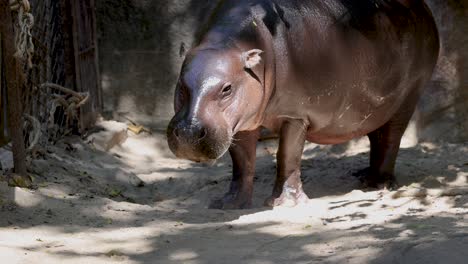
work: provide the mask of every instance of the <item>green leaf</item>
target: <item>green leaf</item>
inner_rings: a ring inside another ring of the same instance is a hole
[[[108,193],[109,196],[113,198],[117,197],[121,195],[122,191],[118,189],[110,189]]]

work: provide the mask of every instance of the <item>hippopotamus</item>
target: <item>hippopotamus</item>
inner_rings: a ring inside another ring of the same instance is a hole
[[[402,136],[410,120],[425,84],[430,79],[438,58],[439,44],[438,32],[431,12],[423,0],[219,0],[207,23],[200,27],[199,36],[187,53],[183,63],[176,88],[174,101],[175,115],[168,125],[167,134],[169,147],[177,157],[198,162],[216,160],[229,151],[233,164],[232,181],[225,197],[211,201],[210,208],[231,209],[251,207],[256,157],[256,146],[262,128],[278,135],[279,141],[277,154],[276,179],[272,193],[265,201],[266,206],[294,205],[309,201],[301,182],[301,159],[305,141],[321,144],[336,144],[367,135],[370,141],[370,166],[358,173],[366,186],[378,188],[396,186],[394,168]]]

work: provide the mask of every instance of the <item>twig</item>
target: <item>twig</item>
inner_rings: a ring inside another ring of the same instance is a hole
[[[43,89],[46,88],[50,88],[55,89],[68,94],[76,97],[82,99],[86,98],[83,95],[83,94],[76,92],[68,88],[63,87],[63,86],[52,83],[44,83],[39,86],[39,87]]]

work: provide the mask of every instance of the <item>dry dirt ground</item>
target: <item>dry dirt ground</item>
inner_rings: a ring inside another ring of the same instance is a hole
[[[253,209],[228,211],[206,209],[210,199],[221,196],[228,187],[231,166],[229,157],[224,157],[214,165],[197,164],[174,159],[168,150],[162,133],[150,135],[131,135],[122,143],[105,152],[106,144],[118,130],[125,129],[125,125],[114,122],[102,122],[104,129],[83,140],[76,138],[67,138],[53,146],[48,146],[46,154],[31,164],[35,189],[12,188],[0,181],[0,263],[7,263],[426,263],[468,263],[468,144],[422,143],[414,147],[401,150],[396,171],[401,187],[398,191],[376,190],[363,190],[352,172],[365,167],[368,161],[368,147],[365,139],[344,145],[332,146],[306,145],[302,166],[304,189],[311,199],[309,204],[291,208],[266,208],[262,206],[263,200],[270,194],[275,174],[275,141],[259,143]]]

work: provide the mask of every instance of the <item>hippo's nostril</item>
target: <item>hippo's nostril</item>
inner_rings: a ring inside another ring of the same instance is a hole
[[[186,126],[178,125],[174,127],[173,126],[172,133],[171,131],[173,138],[182,143],[187,144],[195,144],[200,140],[206,137],[208,133],[208,131],[202,126],[197,125],[195,126]]]

